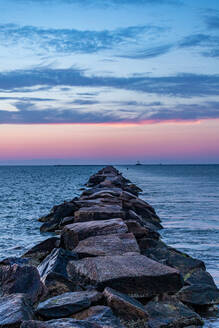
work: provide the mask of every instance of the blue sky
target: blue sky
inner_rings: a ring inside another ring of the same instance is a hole
[[[90,0],[81,1],[73,0],[0,0],[0,92],[0,124],[67,123],[139,122],[149,120],[157,122],[173,120],[189,120],[215,119],[219,118],[219,2],[212,0],[208,1],[198,0],[108,0],[104,1]]]

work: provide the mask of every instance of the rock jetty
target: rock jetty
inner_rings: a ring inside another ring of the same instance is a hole
[[[40,218],[42,232],[55,232],[54,236],[47,239],[32,248],[19,258],[8,258],[0,262],[0,328],[102,328],[120,328],[124,327],[149,328],[175,328],[201,326],[203,322],[201,317],[203,313],[215,307],[219,302],[219,292],[211,276],[207,271],[203,262],[166,245],[161,239],[159,232],[162,227],[160,219],[151,205],[139,198],[140,188],[124,177],[113,166],[107,166],[91,177],[80,197],[53,207],[50,213]]]

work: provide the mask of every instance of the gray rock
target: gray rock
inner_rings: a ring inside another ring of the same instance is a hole
[[[13,294],[8,296],[0,297],[0,327],[3,328],[19,328],[22,321],[25,320],[30,320],[34,318],[34,315],[32,310],[26,299],[25,295],[21,294]]]
[[[196,285],[186,286],[181,289],[177,294],[178,298],[183,302],[190,305],[194,306],[195,308],[209,306],[216,304],[219,304],[219,289],[213,286],[209,285],[201,285]]]
[[[58,249],[54,249],[44,260],[38,267],[39,272],[42,279],[48,289],[48,296],[54,296],[63,293],[77,290],[76,283],[70,280],[67,273],[67,265],[70,260],[77,260],[78,258],[76,253],[60,248]]]
[[[87,292],[78,292],[74,293],[68,292],[70,293],[65,293],[49,299],[39,304],[36,311],[36,315],[38,315],[44,319],[48,320],[50,319],[63,318],[68,317],[75,313],[79,312],[84,309],[89,307],[91,304],[91,302],[87,294]]]
[[[30,249],[25,253],[23,254],[22,258],[26,258],[30,259],[30,260],[33,265],[37,265],[45,259],[45,257],[49,255],[53,249],[59,247],[60,239],[57,237],[51,237],[41,242]]]
[[[131,233],[126,233],[124,234],[116,234],[101,236],[90,237],[79,242],[78,246],[73,250],[78,254],[80,258],[92,256],[96,256],[117,255],[122,255],[128,252],[133,252],[140,253],[139,247],[133,234]]]
[[[8,295],[12,294],[21,293],[25,294],[29,301],[33,304],[39,300],[45,293],[45,286],[41,281],[39,273],[36,267],[27,265],[20,266],[16,264],[11,265],[13,266],[4,266],[0,267],[0,279],[1,293],[4,295]]]
[[[64,319],[60,319],[50,320],[45,322],[39,321],[24,321],[21,326],[20,328],[102,328],[104,327],[87,321],[81,321],[70,318],[62,318]]]
[[[75,212],[74,217],[75,223],[80,222],[84,222],[98,220],[106,220],[116,218],[124,218],[125,214],[121,207],[118,205],[106,205],[102,206],[98,205],[100,206],[83,207],[79,209],[79,210]]]
[[[149,326],[152,328],[163,328],[163,327],[167,328],[178,327],[176,328],[186,327],[191,325],[200,326],[204,324],[200,316],[182,303],[178,301],[173,299],[174,300],[167,300],[154,302],[154,301],[149,302],[145,307],[149,315]]]
[[[106,287],[110,287],[133,297],[149,297],[167,292],[173,293],[178,291],[182,286],[182,280],[178,271],[174,269],[153,261],[145,256],[139,255],[134,256],[128,255],[124,255],[122,256],[104,256],[91,258],[87,258],[77,261],[70,261],[68,265],[69,276],[73,276],[77,275],[83,285],[90,284],[95,285],[98,290],[102,290]]]
[[[120,233],[126,233],[128,230],[126,224],[120,219],[110,219],[112,220],[95,221],[76,223],[64,227],[61,234],[61,247],[72,250],[77,246],[80,241],[89,237],[101,235],[115,234]]]
[[[140,326],[146,326],[148,321],[148,314],[144,307],[141,303],[125,294],[119,292],[110,288],[105,288],[103,294],[106,300],[106,304],[110,307],[117,316],[129,325],[136,323]]]
[[[124,327],[118,318],[115,316],[110,308],[106,306],[93,306],[89,308],[78,313],[72,316],[80,320],[87,320],[87,321],[97,325],[103,328],[124,328]]]

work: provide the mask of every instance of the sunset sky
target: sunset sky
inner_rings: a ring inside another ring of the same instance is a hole
[[[138,159],[143,163],[219,163],[219,0],[40,0],[0,0],[0,164],[76,164],[135,163]]]

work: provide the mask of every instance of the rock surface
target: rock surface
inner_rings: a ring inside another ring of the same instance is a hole
[[[174,269],[161,264],[141,255],[132,256],[128,255],[121,256],[106,256],[91,258],[87,258],[77,261],[73,261],[69,262],[69,274],[73,276],[77,275],[83,284],[93,284],[98,290],[102,290],[107,286],[134,297],[149,297],[167,292],[177,292],[182,286],[182,282],[181,277],[177,270]]]
[[[3,328],[19,328],[23,320],[30,320],[34,318],[34,315],[32,310],[24,294],[13,294],[8,296],[0,297],[0,327]]]
[[[127,233],[123,234],[119,234],[107,235],[103,236],[90,237],[79,242],[78,246],[73,250],[78,254],[80,258],[94,256],[118,255],[122,255],[128,252],[133,252],[140,253],[139,247],[132,233]]]
[[[42,297],[45,292],[45,285],[41,282],[39,273],[36,267],[27,265],[20,266],[16,264],[11,265],[13,266],[4,266],[0,267],[0,283],[1,291],[2,295],[8,295],[12,294],[21,293],[25,294],[28,299],[32,304],[37,302]]]
[[[102,235],[115,234],[119,234],[124,233],[128,231],[126,224],[124,223],[122,219],[110,219],[112,220],[95,221],[76,223],[69,225],[65,226],[61,234],[61,247],[71,250],[75,248],[81,240],[85,239],[89,237]]]

